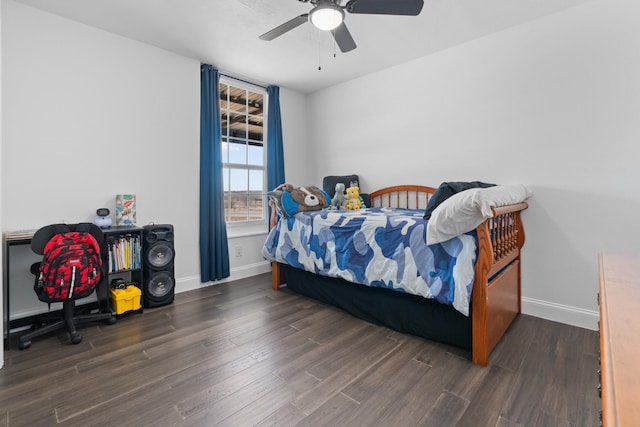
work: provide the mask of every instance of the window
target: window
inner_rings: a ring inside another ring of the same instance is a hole
[[[225,217],[226,223],[233,223],[251,221],[264,221],[266,217],[265,189],[266,175],[266,162],[264,118],[264,103],[266,96],[266,90],[228,78],[220,77],[220,104],[222,135]]]

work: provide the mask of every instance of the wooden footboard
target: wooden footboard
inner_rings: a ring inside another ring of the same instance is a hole
[[[487,220],[477,227],[478,243],[478,257],[475,267],[475,276],[471,299],[472,333],[472,362],[485,366],[488,364],[489,355],[515,317],[521,310],[520,250],[524,244],[525,236],[520,214],[528,205],[523,203],[493,209],[493,217]]]
[[[493,217],[480,224],[476,229],[478,237],[478,258],[475,265],[475,275],[471,305],[472,341],[472,359],[474,363],[486,366],[491,352],[521,309],[521,292],[520,251],[524,244],[525,236],[520,212],[528,207],[527,202],[493,209]],[[400,185],[382,189],[371,193],[372,207],[392,207],[418,209],[425,209],[429,199],[437,189],[433,187],[414,185]],[[272,287],[276,291],[284,282],[283,266],[273,261],[272,266]],[[272,209],[271,226],[275,226],[278,219],[274,209]]]

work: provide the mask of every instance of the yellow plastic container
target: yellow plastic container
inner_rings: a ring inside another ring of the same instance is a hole
[[[130,311],[141,309],[140,301],[141,303],[141,291],[136,285],[129,285],[124,289],[110,289],[111,306],[117,316],[118,315]]]

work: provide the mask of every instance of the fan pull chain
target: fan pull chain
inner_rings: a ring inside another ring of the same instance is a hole
[[[321,71],[321,34],[319,29],[318,32],[318,71]]]

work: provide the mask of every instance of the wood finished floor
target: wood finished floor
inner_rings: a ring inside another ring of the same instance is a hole
[[[357,319],[285,289],[275,293],[270,288],[270,275],[262,275],[179,294],[173,304],[120,318],[115,325],[96,324],[82,326],[83,342],[70,346],[66,333],[34,339],[31,348],[20,352],[15,344],[5,355],[4,368],[0,369],[0,427],[61,425],[76,426],[218,426],[510,426],[598,426],[600,403],[597,393],[598,333],[520,314],[494,352],[487,368],[471,364],[468,352],[399,333]]]

